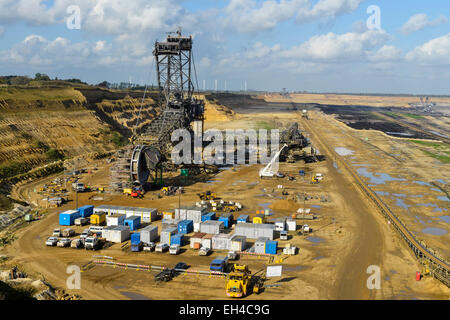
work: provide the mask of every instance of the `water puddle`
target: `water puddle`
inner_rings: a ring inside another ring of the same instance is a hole
[[[449,139],[450,139],[450,137],[444,134],[442,134],[438,132],[430,130],[429,132],[431,133],[439,136],[442,137]]]
[[[325,258],[324,256],[317,256],[319,257],[314,257],[313,260],[319,260]]]
[[[123,295],[132,300],[150,300],[149,298],[145,296],[138,293],[133,292],[129,292],[123,291],[124,292],[119,292]]]
[[[439,216],[439,220],[440,219],[446,222],[446,223],[450,223],[450,216],[446,215],[442,216]]]
[[[428,186],[431,187],[431,184],[427,182],[421,181],[414,181],[414,183],[424,186]]]
[[[367,168],[359,168],[358,167],[357,172],[359,175],[370,179],[370,183],[377,185],[386,183],[386,181],[406,181],[406,179],[398,178],[391,177],[389,174],[383,173],[377,173],[373,174],[373,173],[368,171]]]
[[[354,151],[350,149],[348,149],[344,147],[336,147],[335,149],[336,153],[337,153],[341,156],[353,155],[354,153]]]
[[[406,194],[397,194],[393,193],[392,195],[396,197],[406,197]]]
[[[319,205],[311,205],[312,208],[320,209],[322,207]]]
[[[272,204],[273,203],[268,202],[266,203],[260,203],[257,205],[265,208],[266,208]]]
[[[438,199],[442,201],[445,201],[450,202],[450,200],[445,196],[437,196],[437,200]]]
[[[408,210],[409,207],[412,207],[404,203],[405,202],[401,199],[396,199],[396,203],[394,203],[398,206],[404,208],[402,209]]]
[[[324,239],[319,237],[310,236],[305,239],[307,240],[314,243],[320,243],[325,241]]]
[[[283,266],[283,271],[299,271],[305,269],[305,267],[303,266],[297,266],[293,267]]]
[[[376,194],[382,196],[389,196],[390,193],[389,192],[379,191],[375,191]]]
[[[429,228],[425,228],[420,231],[426,234],[434,235],[439,236],[447,234],[447,230],[441,229],[442,228],[431,227],[427,227]]]

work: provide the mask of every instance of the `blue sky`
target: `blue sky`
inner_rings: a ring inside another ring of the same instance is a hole
[[[0,0],[0,75],[18,74],[33,75],[37,72],[46,73],[52,77],[65,78],[76,77],[93,84],[106,80],[110,82],[132,81],[138,83],[156,82],[151,52],[154,40],[163,40],[167,31],[174,31],[180,25],[185,33],[193,34],[196,64],[200,89],[205,79],[207,89],[213,89],[217,79],[219,89],[223,89],[226,80],[228,89],[240,89],[245,80],[249,89],[276,91],[286,88],[291,91],[385,93],[450,94],[450,4],[443,0],[420,1],[416,0],[372,0],[239,0],[131,0],[127,1],[63,0],[44,1],[34,0]],[[68,18],[67,7],[75,4],[80,8],[81,26],[80,30],[69,30],[65,24]],[[381,16],[380,27],[367,28],[367,8],[372,5],[379,7]]]

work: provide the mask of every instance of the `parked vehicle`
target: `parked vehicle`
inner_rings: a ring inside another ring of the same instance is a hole
[[[59,229],[54,229],[53,232],[52,236],[53,235],[55,237],[60,237],[62,236],[61,231],[61,229],[57,228]]]
[[[75,248],[78,249],[83,247],[84,245],[83,240],[78,238],[79,239],[75,239],[71,241],[71,248]]]
[[[88,218],[78,218],[74,220],[74,224],[78,226],[83,226],[88,224],[90,219]]]
[[[83,240],[84,240],[88,237],[92,235],[92,234],[89,229],[85,229],[80,236],[80,239]]]
[[[150,251],[150,252],[155,250],[156,244],[153,242],[151,242],[147,244],[144,244],[143,251]]]
[[[199,256],[207,256],[211,253],[211,249],[207,247],[201,247],[199,250]]]
[[[213,259],[210,265],[210,271],[222,272],[226,272],[228,268],[228,258],[226,257],[218,257],[214,259]]]
[[[235,251],[229,251],[227,255],[228,259],[231,260],[237,260],[238,256],[237,252]]]
[[[73,229],[69,228],[65,229],[64,229],[62,233],[63,236],[66,237],[71,237],[75,235],[75,231]]]
[[[174,269],[178,269],[179,270],[184,269],[182,270],[188,269],[189,266],[185,263],[184,262],[180,262],[176,264],[174,268]]]
[[[171,245],[169,249],[169,253],[173,255],[176,255],[180,253],[180,246],[177,244],[173,244],[175,245]]]
[[[74,191],[78,192],[82,192],[85,191],[85,187],[83,183],[82,183],[74,182],[76,183],[72,183],[72,187]]]
[[[161,243],[159,244],[155,247],[155,251],[158,252],[165,252],[169,250],[169,245],[165,243]]]
[[[49,246],[56,246],[58,241],[58,238],[56,237],[49,237],[46,242],[46,245]]]
[[[286,231],[281,231],[280,234],[280,240],[288,240],[288,232]]]
[[[90,236],[85,239],[85,249],[88,250],[95,250],[99,249],[100,245],[100,242],[98,238]]]
[[[70,246],[71,242],[72,241],[68,238],[60,238],[57,243],[57,246],[60,247],[66,247]]]

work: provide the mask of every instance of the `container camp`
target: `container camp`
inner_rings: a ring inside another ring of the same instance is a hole
[[[79,207],[78,210],[80,214],[80,217],[87,218],[85,217],[89,217],[95,212],[93,211],[94,207],[93,205],[84,205],[86,206]]]
[[[218,220],[224,222],[224,228],[230,228],[232,224],[233,220],[233,216],[232,213],[225,213],[221,215]]]
[[[184,242],[184,235],[179,233],[177,234],[172,235],[170,241],[170,245],[172,245],[176,244],[180,246],[182,246]]]
[[[141,217],[139,216],[128,216],[124,221],[124,225],[130,227],[130,230],[133,231],[138,229],[141,225]]]
[[[253,223],[256,224],[264,224],[265,222],[265,215],[263,214],[257,214],[253,219]]]
[[[194,223],[193,224],[193,228],[194,232],[199,232],[200,228],[200,223],[198,222]]]
[[[59,224],[63,226],[70,226],[74,224],[75,220],[75,219],[79,218],[79,211],[77,210],[69,210],[59,214]]]
[[[178,223],[178,233],[183,234],[185,234],[193,232],[193,221],[191,220],[183,220]]]
[[[213,235],[211,234],[206,234],[201,240],[201,247],[206,247],[211,249],[212,247],[212,239]]]
[[[158,228],[159,227],[150,225],[146,227],[142,229],[141,228],[140,235],[141,241],[145,244],[147,244],[151,242],[155,242],[157,240],[158,236]]]
[[[178,228],[178,223],[183,220],[175,219],[163,219],[162,222],[162,229],[173,228]]]
[[[212,236],[212,249],[219,250],[230,250],[231,246],[231,239],[232,235],[226,234],[217,234]]]
[[[115,243],[121,243],[129,239],[130,237],[130,229],[129,227],[121,226],[112,226],[104,229],[104,230],[107,229],[108,230],[103,237],[108,241]]]
[[[171,237],[177,233],[177,227],[172,227],[174,228],[170,228],[164,229],[162,230],[160,236],[160,243],[164,243],[168,245],[172,244],[171,243]]]
[[[272,224],[260,224],[244,223],[240,223],[235,225],[235,235],[245,236],[250,239],[256,239],[260,237],[267,237],[271,240],[273,240],[274,236],[274,225]]]
[[[286,219],[284,218],[278,218],[275,222],[275,230],[278,231],[282,231],[286,230]]]
[[[244,236],[240,236],[234,235],[231,239],[231,246],[230,250],[235,251],[242,251],[246,249],[246,237]]]
[[[286,221],[287,226],[287,230],[290,231],[296,231],[297,227],[297,224],[295,219],[289,218]]]
[[[100,212],[104,212],[108,214],[109,215],[115,214],[119,213],[114,209],[118,207],[117,206],[106,205],[102,205],[94,207],[93,212],[94,214]]]
[[[104,212],[99,212],[92,214],[90,217],[90,223],[93,225],[101,225],[105,223],[106,221],[106,213]]]
[[[237,219],[237,223],[245,223],[249,222],[249,215],[243,214],[241,214]]]
[[[216,218],[216,213],[214,212],[210,212],[206,213],[206,214],[202,216],[202,220],[201,220],[202,222],[210,220],[215,220]]]
[[[201,246],[201,239],[207,234],[198,232],[196,233],[194,233],[190,238],[190,248],[195,249],[199,249]]]
[[[117,214],[113,214],[115,215],[107,216],[106,218],[106,222],[107,226],[115,226],[124,225],[124,221],[126,217],[125,215]]]
[[[224,223],[223,221],[207,220],[209,221],[205,221],[200,224],[200,232],[210,234],[218,234],[224,231]]]

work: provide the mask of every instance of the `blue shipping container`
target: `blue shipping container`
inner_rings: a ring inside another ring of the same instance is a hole
[[[135,233],[131,234],[131,244],[139,244],[141,242],[140,237],[140,233],[138,232],[139,233]]]
[[[86,218],[87,217],[91,216],[93,214],[94,206],[92,205],[86,205],[79,208],[78,207],[79,214],[80,212],[80,217]]]
[[[224,223],[224,228],[228,228],[231,227],[232,221],[232,217],[234,217],[230,214],[228,215],[223,215],[217,220],[225,222]]]
[[[237,218],[237,222],[245,222],[243,223],[249,222],[249,215],[243,215],[245,214],[241,215]]]
[[[270,241],[266,241],[265,246],[265,253],[267,254],[271,254],[275,255],[277,252],[277,241],[273,241],[269,240]]]
[[[170,245],[172,245],[177,244],[181,246],[183,245],[183,241],[184,237],[182,234],[176,234],[171,236],[170,241],[171,242]]]
[[[214,220],[216,219],[215,212],[210,212],[204,215],[202,215],[202,219],[201,217],[202,222],[210,220]]]
[[[132,231],[136,230],[140,227],[141,223],[141,217],[139,216],[130,216],[124,220],[124,226],[126,226],[130,227],[131,232]]]
[[[80,216],[78,210],[71,210],[69,211],[63,212],[59,214],[59,224],[63,226],[70,226],[74,224],[75,219],[79,218]]]
[[[191,220],[184,220],[178,223],[178,233],[183,234],[185,234],[193,232],[193,221]]]

